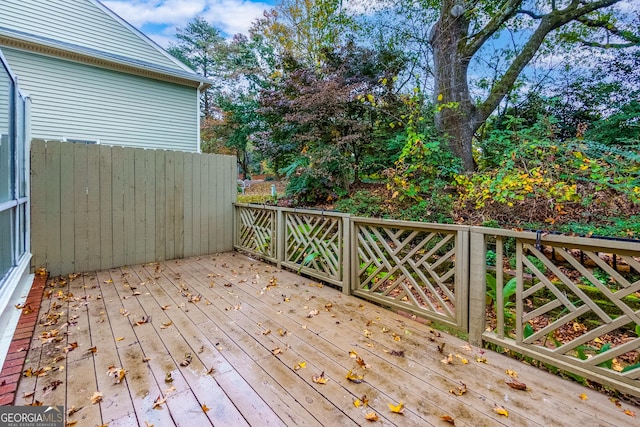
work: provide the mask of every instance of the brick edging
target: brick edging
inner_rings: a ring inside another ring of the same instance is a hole
[[[10,345],[7,354],[4,364],[0,373],[0,405],[10,405],[14,404],[19,381],[32,340],[36,324],[38,320],[40,308],[47,281],[47,275],[41,276],[35,275],[30,291],[24,305],[28,309],[24,309],[20,317]]]

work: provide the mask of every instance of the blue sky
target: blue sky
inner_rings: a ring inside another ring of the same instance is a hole
[[[275,3],[275,0],[136,0],[99,0],[106,6],[165,48],[175,39],[176,28],[183,27],[196,16],[201,16],[228,36],[238,33],[245,33],[253,20],[262,15],[263,11]]]

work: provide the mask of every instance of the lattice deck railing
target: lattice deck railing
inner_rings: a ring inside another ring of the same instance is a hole
[[[491,343],[640,397],[640,242],[584,238],[464,226],[396,221],[354,217],[344,214],[236,204],[236,248],[248,251],[282,265],[341,287],[345,293],[351,293],[396,310],[401,310],[443,323],[468,333],[471,344]]]

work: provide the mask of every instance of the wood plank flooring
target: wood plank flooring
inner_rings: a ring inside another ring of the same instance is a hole
[[[607,396],[493,352],[484,351],[421,323],[238,253],[229,253],[113,269],[50,280],[14,404],[64,405],[69,413],[68,422],[80,426],[175,426],[390,425],[408,426],[451,425],[441,418],[450,416],[457,426],[636,426],[638,420],[623,410],[638,412],[638,408],[622,403],[620,408]],[[526,392],[509,388],[507,369],[528,386]],[[120,368],[127,370],[121,381],[107,373]],[[392,412],[389,405],[404,404],[401,414]],[[354,401],[367,399],[368,405],[355,406]],[[314,383],[314,376],[326,379],[326,384]],[[508,417],[497,412],[501,407],[508,412]],[[378,421],[366,421],[373,413]]]

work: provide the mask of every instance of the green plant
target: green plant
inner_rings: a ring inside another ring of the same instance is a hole
[[[515,294],[517,286],[517,281],[515,277],[507,282],[503,287],[502,291],[503,301],[503,309],[505,320],[511,322],[515,319],[515,315],[511,310],[515,305],[515,303],[509,299]],[[496,277],[488,272],[486,275],[486,285],[487,289],[486,293],[487,297],[487,303],[491,304],[495,307],[497,303],[497,284]]]
[[[496,264],[496,254],[494,251],[490,250],[489,250],[487,251],[486,252],[486,264],[490,266],[495,266]]]

